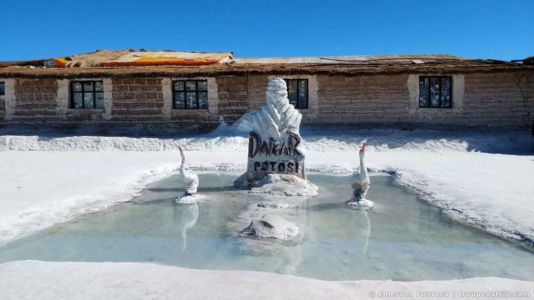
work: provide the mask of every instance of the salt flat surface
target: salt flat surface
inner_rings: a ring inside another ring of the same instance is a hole
[[[187,150],[188,164],[196,170],[222,170],[241,171],[245,169],[247,139],[239,136],[221,136],[213,135],[182,139],[162,138],[31,136],[0,135],[0,244],[88,212],[105,208],[115,203],[126,201],[135,195],[148,183],[177,172],[179,156],[175,146],[180,143]],[[311,171],[346,174],[352,172],[357,165],[357,145],[365,139],[368,143],[367,165],[372,169],[396,172],[401,183],[410,186],[423,194],[425,198],[458,219],[480,226],[493,233],[515,239],[529,245],[534,238],[534,175],[534,161],[532,139],[527,132],[491,134],[480,134],[421,131],[370,130],[357,132],[329,133],[311,131],[303,133],[307,169]],[[144,264],[12,262],[0,265],[0,295],[5,299],[92,299],[100,297],[121,299],[144,298],[268,298],[366,298],[372,290],[465,289],[477,291],[483,288],[516,290],[533,289],[532,283],[503,279],[488,278],[432,282],[331,282],[265,273],[239,272],[203,271]]]
[[[326,281],[279,274],[245,271],[215,271],[197,270],[143,263],[58,263],[35,261],[19,261],[0,264],[0,274],[10,274],[0,277],[0,293],[3,299],[77,299],[257,299],[374,299],[378,298],[407,299],[419,298],[428,299],[449,299],[454,297],[470,299],[492,299],[505,297],[484,297],[480,292],[514,292],[532,296],[534,289],[534,282],[497,278],[475,278],[459,280],[402,282],[394,281]]]
[[[187,149],[188,165],[197,170],[222,170],[243,171],[246,165],[247,138],[237,136],[212,136],[178,139],[80,136],[82,137],[0,136],[0,159],[0,243],[72,218],[86,212],[101,209],[118,202],[127,201],[150,182],[177,172],[179,156],[175,146],[181,144]],[[434,204],[447,209],[449,213],[464,221],[479,225],[494,233],[531,243],[534,237],[534,186],[531,182],[534,177],[534,156],[487,153],[493,151],[532,152],[532,141],[527,132],[495,135],[420,131],[411,132],[378,130],[342,135],[309,132],[303,145],[307,157],[306,166],[311,171],[346,174],[352,172],[357,165],[357,145],[363,140],[369,142],[367,164],[371,169],[395,171],[398,175],[400,182],[420,191]],[[486,152],[476,152],[479,148]]]

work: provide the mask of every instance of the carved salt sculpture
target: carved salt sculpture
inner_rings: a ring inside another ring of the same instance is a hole
[[[186,186],[186,189],[182,196],[181,196],[174,201],[179,204],[192,204],[197,202],[194,196],[197,192],[197,189],[199,184],[199,180],[197,175],[192,171],[185,168],[186,159],[183,150],[181,146],[178,146],[180,153],[182,159],[180,169],[179,167],[180,173],[180,180],[184,182]]]
[[[370,180],[364,160],[365,156],[365,142],[360,147],[359,155],[360,165],[358,170],[353,173],[351,187],[352,185],[353,192],[352,196],[347,202],[348,205],[359,207],[373,207],[373,202],[365,198],[370,187]]]
[[[234,182],[235,187],[247,188],[258,186],[258,182],[270,174],[291,175],[306,180],[304,165],[304,155],[299,148],[302,141],[299,131],[302,116],[289,102],[286,83],[282,78],[274,78],[269,81],[266,91],[266,103],[257,111],[251,114],[247,121],[250,130],[249,137],[247,172]]]
[[[282,78],[273,78],[268,83],[266,90],[266,103],[257,111],[248,114],[239,121],[236,127],[248,129],[249,135],[248,160],[247,171],[234,182],[235,186],[241,188],[251,188],[250,193],[262,195],[267,201],[261,203],[251,211],[252,222],[242,233],[259,239],[270,238],[282,240],[289,239],[294,239],[299,236],[299,227],[280,215],[288,215],[286,210],[277,211],[279,207],[294,207],[305,201],[305,197],[289,197],[293,196],[312,196],[317,194],[318,187],[306,180],[304,160],[305,156],[300,148],[302,141],[299,131],[302,115],[289,102],[286,83]],[[274,203],[277,209],[271,208]]]

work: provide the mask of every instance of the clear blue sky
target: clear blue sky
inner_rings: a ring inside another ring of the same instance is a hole
[[[310,56],[333,55],[443,53],[472,58],[516,59],[534,55],[534,0],[439,0],[422,0],[314,1],[288,0],[236,1],[211,0],[197,1],[131,0],[127,1],[99,0],[72,1],[0,0],[0,25],[2,32],[0,46],[0,61],[64,56],[71,54],[89,52],[99,49],[112,49],[143,48],[151,50],[233,51],[237,57]]]

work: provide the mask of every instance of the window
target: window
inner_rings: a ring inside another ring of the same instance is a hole
[[[424,108],[452,108],[452,77],[448,76],[421,76],[419,79],[419,107]]]
[[[173,82],[173,109],[208,109],[208,101],[207,80],[178,80]]]
[[[71,108],[78,109],[100,109],[104,108],[104,98],[103,81],[71,81]]]
[[[5,84],[4,82],[0,82],[0,96],[6,95],[5,94]]]
[[[287,85],[289,102],[297,109],[308,109],[308,79],[285,79]]]

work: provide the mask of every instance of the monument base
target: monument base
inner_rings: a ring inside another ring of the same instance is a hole
[[[247,178],[245,173],[234,182],[234,187],[250,189],[250,193],[255,194],[263,194],[277,196],[315,196],[318,192],[318,187],[312,183],[295,175],[283,174],[270,174],[259,180],[251,181]]]

